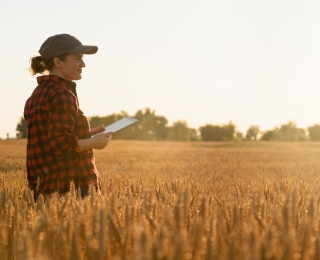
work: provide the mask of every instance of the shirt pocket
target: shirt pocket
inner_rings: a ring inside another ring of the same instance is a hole
[[[78,139],[84,139],[89,138],[91,137],[90,132],[90,126],[87,117],[85,116],[83,111],[79,108],[78,107],[78,111],[75,124],[75,132],[78,137]]]

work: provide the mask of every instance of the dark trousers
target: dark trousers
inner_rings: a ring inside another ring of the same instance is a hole
[[[81,196],[82,200],[83,199],[89,195],[89,187],[85,186],[80,186]]]

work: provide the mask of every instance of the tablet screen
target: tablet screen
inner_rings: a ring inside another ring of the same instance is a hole
[[[140,120],[138,120],[130,117],[126,117],[112,124],[105,127],[105,131],[102,133],[114,132],[114,133],[136,122]]]

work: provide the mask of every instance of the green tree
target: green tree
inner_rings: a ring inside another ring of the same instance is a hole
[[[305,130],[297,127],[295,122],[290,121],[286,124],[282,125],[277,133],[276,140],[279,141],[305,141],[306,139],[306,137]]]
[[[236,131],[236,127],[230,120],[229,124],[223,125],[221,126],[208,124],[199,128],[200,133],[202,141],[231,141],[235,140]]]
[[[243,141],[244,140],[243,133],[242,133],[238,131],[237,133],[236,131],[235,141]]]
[[[260,140],[263,141],[272,141],[276,140],[277,132],[278,132],[278,128],[276,128],[272,130],[268,130],[263,132],[261,137]]]
[[[195,129],[189,128],[186,121],[176,121],[178,122],[174,122],[172,126],[168,128],[167,139],[167,140],[182,141],[196,141],[197,139],[197,134]]]
[[[260,129],[258,125],[251,125],[249,129],[247,131],[246,135],[245,140],[250,141],[256,141],[257,139],[258,134],[260,133]]]
[[[310,141],[320,141],[320,125],[318,124],[316,124],[313,126],[308,127],[308,129]]]
[[[21,117],[19,122],[16,127],[16,137],[19,139],[23,138],[27,138],[27,128],[26,123],[24,117]]]
[[[307,140],[305,130],[297,127],[295,122],[290,121],[286,124],[282,124],[280,128],[276,128],[273,130],[269,130],[264,132],[260,140],[269,141],[303,141]]]
[[[164,140],[166,136],[167,132],[167,128],[166,126],[168,122],[168,120],[163,116],[159,116],[155,114],[156,111],[149,108],[145,108],[144,110],[139,110],[135,113],[134,118],[138,119],[140,121],[134,125],[135,129],[134,139],[145,140]]]

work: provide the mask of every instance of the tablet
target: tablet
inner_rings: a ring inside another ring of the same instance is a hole
[[[140,121],[134,118],[128,117],[126,117],[112,124],[105,127],[105,131],[103,133],[113,132],[114,133],[134,123]]]

